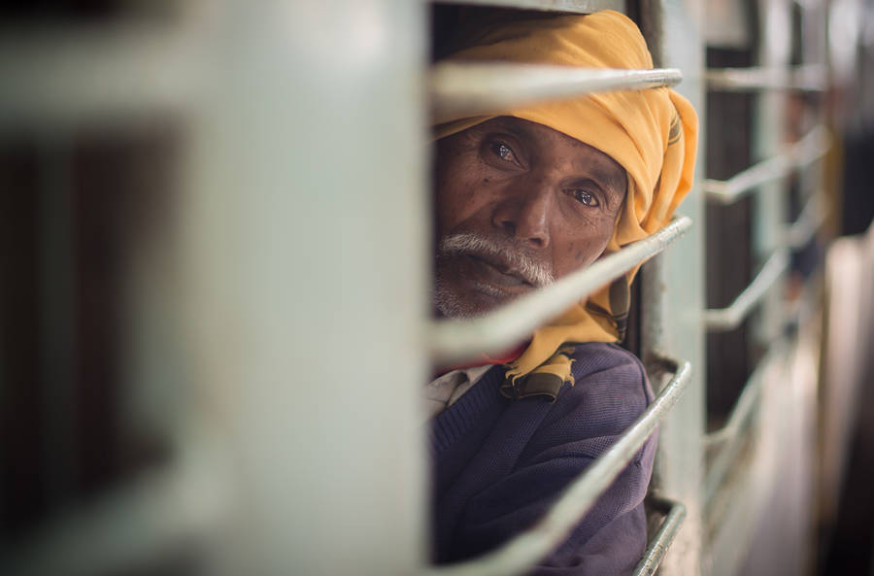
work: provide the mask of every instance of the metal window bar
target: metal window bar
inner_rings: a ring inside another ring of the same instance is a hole
[[[808,319],[816,315],[819,305],[819,296],[816,284],[808,279],[801,284],[800,293],[794,298],[785,303],[783,314],[786,326],[791,326],[797,328],[807,323]]]
[[[508,576],[523,574],[562,542],[576,524],[622,471],[667,415],[683,393],[690,379],[691,367],[688,362],[666,358],[661,358],[662,362],[674,375],[643,414],[626,430],[618,441],[598,458],[575,480],[539,522],[529,530],[520,534],[496,550],[467,562],[441,567],[434,567],[427,573],[431,576]],[[653,555],[662,553],[662,548],[668,545],[665,540],[668,535],[677,533],[674,525],[680,521],[677,512],[665,528],[661,546],[651,546]]]
[[[810,241],[827,217],[827,212],[820,207],[821,203],[818,195],[814,195],[808,202],[799,217],[784,234],[780,249],[774,253],[751,284],[735,300],[727,309],[704,310],[704,322],[710,331],[724,331],[736,328],[752,308],[767,292],[770,287],[789,266],[788,250],[801,248]]]
[[[433,65],[429,80],[433,116],[438,122],[442,119],[500,111],[539,101],[572,97],[590,93],[621,90],[636,90],[677,85],[682,79],[682,73],[676,69],[647,69],[639,70],[617,69],[578,69],[559,66],[507,63],[467,63],[446,62]]]
[[[0,125],[17,124],[56,126],[89,119],[122,118],[128,123],[135,116],[152,116],[159,112],[191,109],[202,81],[204,58],[201,40],[187,22],[171,28],[138,24],[83,30],[76,28],[4,29],[0,34],[0,74],[5,80],[0,95]]]
[[[826,90],[828,85],[827,71],[825,67],[821,65],[810,64],[789,68],[772,68],[760,67],[709,69],[705,75],[709,91],[728,91],[787,90],[806,91],[813,92]]]
[[[633,576],[650,576],[655,573],[683,523],[687,513],[686,508],[683,504],[677,501],[661,497],[655,497],[651,501],[655,510],[666,514],[665,518],[649,544],[643,558],[633,572]]]
[[[498,353],[516,344],[550,318],[560,314],[573,303],[651,257],[661,252],[669,245],[688,231],[692,224],[689,218],[680,216],[648,238],[638,241],[603,259],[552,284],[514,301],[480,318],[472,320],[440,320],[432,323],[430,333],[430,348],[432,360],[440,365],[449,365],[477,357],[480,353]]]
[[[464,4],[470,6],[479,6],[499,8],[507,8],[533,10],[552,12],[579,13],[591,13],[599,10],[610,9],[624,12],[625,4],[624,0],[464,0]],[[458,0],[431,0],[436,4],[457,4]]]
[[[180,453],[176,461],[164,468],[144,472],[93,502],[73,509],[43,526],[34,534],[0,556],[0,573],[14,575],[64,574],[68,576],[90,576],[94,574],[124,573],[133,566],[146,565],[185,545],[200,542],[226,520],[228,513],[229,489],[226,455],[219,450],[193,438],[202,434],[188,433],[188,439],[180,442]]]
[[[707,471],[704,484],[705,502],[710,502],[721,486],[739,451],[744,432],[748,427],[752,417],[759,405],[765,383],[764,372],[781,357],[787,344],[781,340],[774,344],[766,355],[758,364],[746,383],[733,409],[725,426],[705,436],[705,448],[709,450],[718,449],[718,454]]]
[[[760,185],[777,180],[789,174],[792,170],[805,167],[822,157],[828,150],[830,146],[830,140],[827,129],[822,126],[817,126],[782,154],[775,156],[756,164],[727,180],[722,181],[709,179],[704,181],[703,188],[708,197],[718,201],[725,205],[732,204]]]
[[[789,257],[787,249],[781,248],[774,252],[748,287],[727,308],[705,310],[702,315],[705,326],[710,332],[732,330],[740,324],[752,309],[764,296],[785,271],[789,264]]]
[[[785,231],[782,241],[782,245],[788,248],[795,249],[800,249],[810,242],[816,233],[825,221],[828,216],[828,209],[826,203],[822,202],[820,193],[816,193],[809,199],[801,213],[794,223]]]
[[[722,446],[737,436],[748,420],[758,402],[762,387],[761,371],[766,362],[763,358],[756,367],[746,383],[731,412],[725,425],[719,429],[709,433],[705,437],[704,445],[706,450],[714,449]]]

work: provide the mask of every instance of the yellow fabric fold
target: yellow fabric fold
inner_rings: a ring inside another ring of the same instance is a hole
[[[692,185],[697,144],[698,118],[690,102],[669,87],[636,91],[614,91],[521,107],[493,115],[462,118],[438,118],[434,131],[438,140],[498,116],[511,116],[545,125],[603,151],[623,167],[628,175],[628,194],[605,255],[652,234],[666,224]],[[632,20],[617,12],[603,11],[588,15],[570,15],[496,22],[479,25],[464,33],[455,41],[458,48],[447,61],[498,61],[592,68],[652,69],[653,62],[642,35]],[[628,311],[628,288],[637,270],[633,269],[617,282],[607,285],[568,309],[564,314],[537,330],[523,354],[508,366],[507,379],[517,388],[531,372],[546,371],[570,381],[570,360],[559,352],[565,343],[614,342],[621,338],[623,320]]]

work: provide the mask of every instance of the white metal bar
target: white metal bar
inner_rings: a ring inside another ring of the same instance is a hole
[[[692,368],[688,362],[664,359],[665,363],[675,374],[648,408],[623,434],[621,438],[576,479],[540,521],[529,530],[517,536],[496,550],[468,562],[431,569],[430,576],[510,576],[525,573],[565,539],[574,526],[596,502],[598,497],[605,491],[633,458],[661,421],[665,418],[686,388]]]
[[[0,92],[0,125],[17,124],[38,125],[56,129],[59,124],[110,117],[130,121],[131,116],[190,109],[205,68],[198,36],[184,26],[119,24],[111,26],[87,26],[72,28],[6,29],[0,32],[0,77],[4,78]]]
[[[94,502],[70,509],[63,516],[55,518],[19,544],[0,563],[0,573],[14,575],[63,574],[67,576],[92,576],[96,574],[120,573],[167,559],[171,555],[204,542],[229,519],[232,487],[229,480],[227,455],[221,447],[195,443],[193,434],[191,445],[182,445],[178,459],[161,470],[152,471],[127,482],[120,488],[104,494]]]
[[[755,262],[764,262],[780,247],[780,233],[785,222],[786,192],[786,178],[794,169],[795,155],[803,138],[791,144],[784,140],[788,127],[786,109],[789,102],[785,91],[768,90],[756,95],[752,120],[752,148],[753,158],[762,159],[781,157],[785,160],[785,171],[778,170],[778,177],[761,182],[751,203],[755,214],[751,224],[751,253]],[[761,24],[758,46],[758,63],[768,70],[789,69],[791,52],[790,35],[779,32],[792,29],[792,21],[787,2],[783,0],[771,2],[761,2],[756,5]],[[751,324],[749,347],[768,346],[781,333],[784,325],[782,296],[777,289],[767,291],[757,304],[758,313]]]
[[[501,111],[540,101],[573,97],[595,92],[623,90],[636,90],[675,85],[682,80],[682,73],[676,69],[635,70],[621,69],[596,69],[514,63],[444,62],[433,66],[429,80],[433,115],[438,121],[447,118]]]
[[[820,200],[820,194],[816,193],[809,199],[802,212],[793,224],[785,231],[782,243],[783,246],[793,249],[798,249],[808,244],[828,216],[828,208],[826,204]]]
[[[819,159],[826,153],[830,146],[830,140],[827,130],[822,126],[817,126],[784,153],[767,159],[739,173],[726,181],[714,180],[705,180],[703,184],[704,190],[708,197],[727,205],[735,202],[758,186],[781,178],[789,174],[792,170],[803,167]]]
[[[773,361],[779,351],[782,351],[783,343],[777,342],[771,349],[765,357],[759,363],[747,381],[736,403],[731,412],[727,423],[719,429],[705,435],[705,448],[710,449],[719,447],[736,438],[746,424],[759,400],[763,385],[763,376],[765,368]]]
[[[211,48],[218,66],[193,120],[190,188],[179,216],[185,236],[179,267],[186,282],[185,316],[191,318],[185,349],[196,363],[191,371],[209,395],[203,402],[232,434],[227,443],[236,467],[238,517],[224,528],[208,557],[221,574],[414,574],[426,561],[427,458],[422,390],[430,372],[424,338],[428,293],[428,253],[427,120],[422,83],[427,66],[425,3],[372,0],[238,2],[213,0],[206,3],[223,17],[210,24],[215,43]],[[330,542],[342,542],[342,553],[325,553]],[[368,342],[368,346],[331,346],[338,341]],[[310,385],[287,385],[289,374]],[[405,218],[386,217],[398,210]]]
[[[762,388],[761,378],[757,370],[748,380],[730,415],[729,419],[725,426],[705,436],[704,444],[707,449],[715,448],[723,445],[737,437],[740,431],[748,420],[759,400]]]
[[[708,88],[712,91],[796,90],[803,91],[823,91],[828,87],[827,72],[824,66],[812,64],[788,68],[772,68],[760,67],[709,69],[705,76]]]
[[[667,514],[657,532],[648,546],[643,558],[633,572],[633,576],[651,576],[656,571],[682,525],[687,513],[686,507],[680,502],[663,498],[656,498],[653,502],[657,509]]]
[[[518,299],[480,318],[472,320],[442,320],[431,323],[430,346],[432,360],[439,365],[448,365],[476,357],[482,353],[496,353],[507,349],[530,335],[537,327],[608,282],[663,250],[692,227],[691,219],[677,216],[672,222],[650,237],[634,243],[607,257],[550,285]]]
[[[578,13],[590,13],[601,10],[610,9],[625,12],[625,0],[464,0],[462,4],[469,5],[502,8],[524,9],[555,12]],[[457,4],[460,0],[431,0],[436,4]]]
[[[759,363],[747,382],[730,416],[726,427],[705,436],[706,447],[720,450],[707,471],[704,484],[705,501],[710,502],[723,484],[729,470],[734,463],[742,444],[743,433],[756,410],[761,404],[761,398],[766,382],[765,374],[784,356],[788,344],[782,339],[774,344],[767,354]]]
[[[683,200],[682,212],[693,219],[695,226],[688,235],[654,260],[659,261],[655,267],[650,261],[643,267],[641,291],[645,304],[641,309],[641,347],[645,362],[649,363],[649,354],[660,349],[689,361],[695,368],[685,393],[659,431],[659,439],[651,487],[661,493],[683,502],[687,512],[684,525],[659,566],[660,573],[671,576],[700,574],[704,563],[703,522],[700,488],[703,475],[702,449],[701,444],[705,427],[706,362],[704,328],[699,318],[704,305],[705,240],[706,236],[705,199],[701,193],[691,193]],[[684,72],[684,80],[676,89],[700,111],[705,109],[702,72],[705,68],[705,29],[709,29],[713,17],[708,7],[704,19],[699,0],[672,0],[664,2],[639,2],[639,21],[657,67],[676,67]],[[704,157],[706,123],[702,119],[698,142],[698,158]],[[703,169],[700,162],[694,176],[694,189],[699,192]]]
[[[703,320],[706,327],[709,331],[726,331],[736,328],[743,320],[749,312],[761,299],[783,273],[789,264],[788,252],[784,249],[779,249],[771,256],[756,277],[749,285],[732,303],[729,307],[721,309],[712,309],[703,311]]]

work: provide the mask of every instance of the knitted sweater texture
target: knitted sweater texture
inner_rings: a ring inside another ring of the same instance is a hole
[[[567,485],[618,439],[620,435],[645,409],[654,398],[641,363],[635,356],[614,344],[592,343],[576,346],[572,370],[577,384],[565,387],[554,402],[538,397],[509,401],[498,392],[504,374],[500,365],[490,370],[470,391],[432,420],[432,527],[434,560],[439,564],[459,561],[487,552],[536,522]],[[629,574],[643,555],[647,536],[643,502],[652,469],[656,438],[652,437],[573,531],[570,537],[535,569],[534,574],[568,574],[604,576]]]

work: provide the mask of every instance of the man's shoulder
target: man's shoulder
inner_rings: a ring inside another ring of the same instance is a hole
[[[643,364],[636,355],[616,344],[599,342],[575,344],[571,357],[574,361],[574,374],[583,375],[608,369],[621,367],[632,368],[643,372]]]
[[[588,387],[597,387],[604,386],[614,389],[621,389],[624,393],[635,394],[643,394],[651,399],[648,381],[645,369],[640,359],[629,351],[615,344],[609,343],[586,343],[576,345],[572,354],[572,373],[576,382],[581,383],[585,382]]]
[[[601,436],[605,437],[619,434],[637,418],[651,402],[653,397],[642,362],[632,353],[614,344],[598,343],[577,345],[572,355],[573,360],[572,371],[574,378],[574,385],[566,384],[544,422],[545,427],[568,426],[584,437]]]

